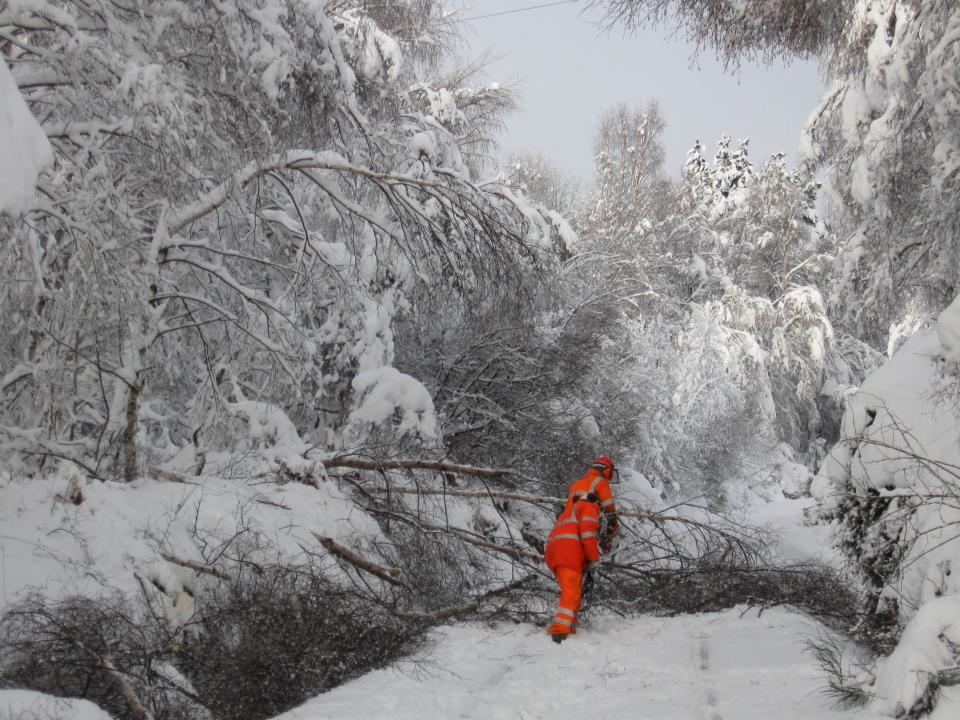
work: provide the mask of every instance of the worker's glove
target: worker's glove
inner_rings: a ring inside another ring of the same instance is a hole
[[[585,570],[587,573],[591,572],[599,565],[599,561],[588,561],[585,566]]]

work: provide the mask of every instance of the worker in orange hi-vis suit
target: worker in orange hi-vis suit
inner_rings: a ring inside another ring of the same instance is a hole
[[[582,493],[578,491],[572,495],[565,508],[558,517],[555,526],[548,537],[545,550],[545,560],[560,585],[560,598],[548,631],[554,641],[559,643],[576,631],[577,615],[581,602],[581,590],[584,571],[588,571],[599,561],[600,553],[597,535],[599,526],[600,510],[597,496],[592,493]]]
[[[617,510],[610,484],[613,479],[615,469],[613,461],[607,456],[600,456],[595,459],[586,473],[572,483],[568,491],[567,505],[570,505],[575,494],[580,494],[584,497],[592,493],[597,497],[605,521],[602,525],[599,540],[600,548],[603,553],[609,553],[613,546],[614,541],[619,532],[619,523],[617,517]]]

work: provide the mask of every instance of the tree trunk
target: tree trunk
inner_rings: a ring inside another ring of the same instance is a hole
[[[126,425],[122,439],[122,443],[124,458],[124,478],[125,482],[131,482],[137,477],[137,454],[135,441],[137,429],[138,411],[138,404],[139,396],[143,388],[143,383],[137,379],[130,387],[126,408]]]

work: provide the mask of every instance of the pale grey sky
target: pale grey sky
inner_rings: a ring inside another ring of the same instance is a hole
[[[663,138],[668,172],[676,177],[694,140],[700,138],[711,155],[720,134],[750,138],[750,153],[755,163],[777,151],[785,152],[791,165],[795,161],[801,128],[824,92],[825,84],[815,63],[776,64],[768,67],[744,65],[737,76],[727,72],[711,53],[692,58],[693,47],[681,37],[672,37],[670,28],[654,28],[626,38],[621,31],[602,32],[596,24],[601,15],[595,11],[582,15],[582,2],[466,21],[466,39],[471,57],[489,50],[498,59],[489,66],[488,80],[518,85],[523,108],[508,119],[507,131],[501,139],[504,151],[533,150],[542,152],[552,163],[589,184],[592,179],[592,138],[600,112],[622,101],[634,106],[657,100],[667,125]],[[450,0],[449,6],[459,9],[464,19],[542,4],[551,0]]]

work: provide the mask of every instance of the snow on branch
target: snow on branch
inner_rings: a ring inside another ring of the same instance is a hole
[[[341,468],[382,471],[387,470],[426,470],[495,480],[507,486],[515,486],[511,479],[509,470],[481,467],[438,461],[407,459],[366,459],[347,457],[335,457],[321,461],[324,467],[328,469]]]

